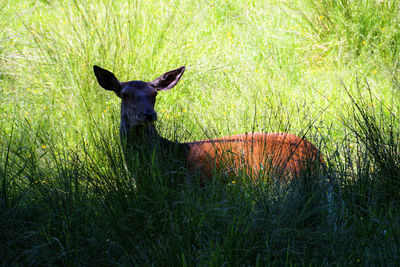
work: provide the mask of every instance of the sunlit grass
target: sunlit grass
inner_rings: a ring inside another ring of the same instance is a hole
[[[345,92],[340,87],[340,78],[347,84],[354,84],[356,75],[366,76],[384,102],[391,97],[391,76],[389,68],[378,61],[343,65],[332,57],[332,53],[323,53],[324,47],[318,47],[311,32],[300,24],[290,9],[286,10],[276,3],[254,3],[249,5],[228,1],[206,2],[202,4],[186,3],[182,4],[161,2],[128,4],[124,3],[76,3],[71,5],[63,2],[49,4],[39,3],[32,10],[32,5],[25,3],[20,4],[33,12],[18,12],[20,23],[16,30],[23,34],[13,42],[29,43],[19,49],[20,57],[7,64],[19,71],[19,76],[9,75],[14,81],[2,80],[8,86],[12,85],[13,93],[2,90],[12,101],[3,107],[5,114],[25,117],[35,124],[42,116],[48,116],[47,124],[64,128],[72,143],[76,138],[76,131],[86,134],[89,117],[117,121],[119,104],[117,97],[100,89],[94,81],[91,66],[97,64],[113,70],[121,80],[143,79],[150,80],[170,69],[183,65],[189,67],[179,86],[172,91],[161,95],[157,105],[157,111],[168,110],[162,120],[167,123],[179,116],[191,130],[193,137],[200,138],[201,129],[215,123],[221,133],[249,131],[248,119],[254,117],[255,108],[260,121],[268,119],[262,116],[280,108],[283,116],[291,114],[292,123],[297,131],[301,130],[305,121],[303,114],[312,117],[320,117],[326,124],[335,123],[337,101],[344,101]],[[288,19],[287,12],[293,15],[294,20]],[[179,112],[184,109],[188,110],[184,115]],[[261,123],[259,131],[266,127]],[[197,125],[193,121],[205,123]]]

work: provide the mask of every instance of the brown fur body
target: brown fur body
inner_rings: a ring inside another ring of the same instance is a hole
[[[250,134],[239,134],[211,140],[205,140],[189,143],[187,143],[189,150],[187,157],[189,168],[194,171],[199,171],[208,178],[211,178],[214,171],[226,173],[227,175],[245,171],[248,175],[254,174],[255,178],[262,172],[272,176],[278,176],[283,179],[295,178],[309,170],[315,170],[318,164],[324,164],[324,160],[320,154],[318,149],[311,143],[295,135],[288,133],[252,133]]]

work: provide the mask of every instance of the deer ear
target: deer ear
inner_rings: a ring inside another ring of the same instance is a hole
[[[182,67],[175,69],[165,73],[151,82],[149,83],[158,91],[163,91],[168,90],[175,86],[176,85],[183,74],[185,70],[185,66],[182,66]]]
[[[112,91],[114,91],[118,96],[121,90],[121,85],[120,83],[113,73],[109,71],[95,65],[93,67],[94,73],[100,86],[107,90]]]

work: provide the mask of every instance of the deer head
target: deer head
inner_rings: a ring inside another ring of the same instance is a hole
[[[117,96],[121,98],[121,131],[127,132],[134,127],[150,124],[157,120],[157,114],[154,109],[157,95],[159,91],[165,91],[170,89],[176,85],[183,74],[185,70],[184,66],[165,73],[151,82],[138,81],[120,82],[113,73],[109,71],[94,65],[93,69],[99,83],[104,89],[114,92]]]

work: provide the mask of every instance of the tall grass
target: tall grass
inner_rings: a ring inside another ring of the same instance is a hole
[[[363,5],[346,1],[291,1],[289,5],[276,1],[140,1],[81,1],[31,2],[23,0],[0,4],[0,97],[0,261],[2,265],[254,265],[394,265],[399,261],[398,184],[399,171],[398,74],[398,8],[395,1],[364,1]],[[236,176],[216,175],[215,180],[200,186],[198,177],[182,167],[174,155],[155,155],[149,152],[126,161],[119,139],[119,99],[99,87],[92,72],[93,63],[111,69],[120,80],[150,80],[173,68],[186,64],[187,70],[177,87],[160,95],[156,107],[159,117],[157,128],[161,135],[173,140],[189,141],[251,131],[286,131],[305,137],[320,148],[327,162],[327,171],[286,184],[267,180],[252,184],[244,173]]]
[[[362,54],[368,57],[372,57],[376,60],[395,66],[398,64],[398,56],[399,50],[397,45],[400,37],[397,27],[399,20],[399,9],[397,1],[369,1],[355,2],[344,0],[337,1],[327,0],[321,1],[307,1],[306,9],[295,9],[300,15],[316,35],[316,41],[322,43],[328,53],[332,52],[337,55],[343,54],[345,56],[337,57],[338,60],[352,60],[354,56],[358,57]],[[345,55],[350,52],[348,56]]]

